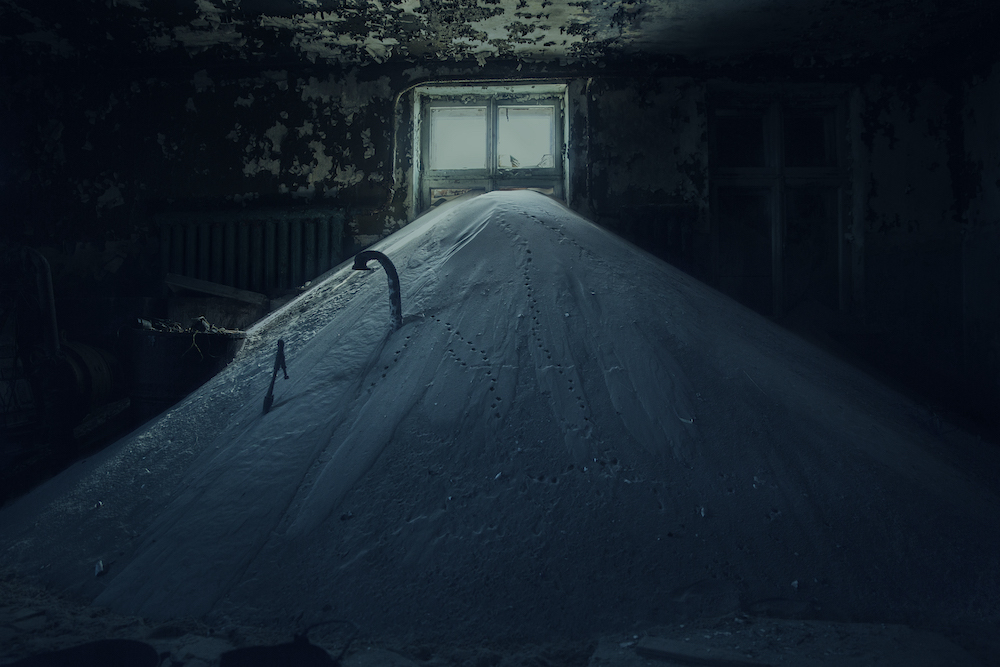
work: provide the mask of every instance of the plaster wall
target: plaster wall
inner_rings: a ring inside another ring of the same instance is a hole
[[[866,144],[860,154],[868,163],[854,166],[870,178],[861,192],[867,200],[854,209],[864,215],[865,339],[868,350],[931,381],[957,378],[961,373],[962,310],[961,305],[962,279],[961,226],[957,215],[950,155],[950,93],[930,80],[895,83],[874,76],[862,89],[860,140]]]
[[[962,245],[963,275],[963,297],[966,365],[970,375],[979,385],[986,404],[982,407],[1000,415],[1000,63],[986,73],[968,82],[963,110],[964,132],[964,151],[969,172],[969,201],[964,220],[965,233]]]
[[[72,300],[103,314],[117,305],[97,308],[81,292],[100,294],[100,300],[155,296],[162,290],[157,244],[160,217],[218,212],[228,219],[253,210],[335,208],[347,211],[343,247],[347,255],[378,240],[408,223],[412,149],[412,87],[422,82],[452,79],[509,80],[513,77],[551,77],[570,82],[570,206],[682,266],[691,264],[695,226],[707,220],[704,89],[691,79],[523,67],[517,70],[473,65],[404,66],[387,65],[258,70],[208,65],[131,75],[126,71],[103,77],[87,68],[34,68],[0,75],[0,112],[7,127],[0,164],[0,203],[8,213],[2,237],[42,248],[53,264],[57,285],[72,285]],[[137,314],[153,317],[144,303]]]
[[[157,234],[150,222],[159,209],[332,206],[350,209],[347,249],[366,246],[407,223],[406,201],[412,156],[409,89],[418,82],[453,77],[475,78],[476,72],[445,66],[434,69],[385,66],[263,71],[248,75],[208,68],[143,77],[112,79],[67,76],[57,82],[39,74],[3,81],[5,120],[19,130],[6,138],[12,157],[0,173],[0,196],[12,213],[11,237],[41,246],[58,239],[110,240]],[[707,219],[704,87],[684,78],[576,76],[570,78],[571,205],[643,245],[668,247],[677,261],[689,256],[694,225]],[[479,77],[496,77],[498,73],[481,71]]]
[[[24,132],[14,152],[21,166],[5,173],[4,195],[19,211],[20,234],[99,236],[130,234],[141,227],[150,209],[161,206],[236,205],[306,202],[323,199],[358,205],[377,200],[387,192],[393,95],[390,77],[353,68],[341,73],[301,73],[273,70],[238,77],[205,69],[179,75],[112,81],[89,79],[57,83],[34,77],[14,83],[13,97],[22,99],[34,93],[40,101],[17,120]],[[46,196],[45,214],[29,205],[17,206],[26,192]]]
[[[111,345],[116,331],[132,317],[165,317],[160,221],[164,212],[174,219],[196,212],[204,219],[217,212],[230,220],[259,209],[298,210],[334,209],[362,212],[384,204],[390,192],[394,95],[407,79],[402,67],[390,73],[354,68],[334,72],[327,68],[246,72],[222,68],[167,69],[148,76],[99,76],[86,68],[71,70],[41,68],[0,75],[0,115],[8,130],[0,141],[0,204],[5,212],[0,239],[26,243],[43,251],[52,266],[61,323],[73,338]],[[405,221],[390,210],[368,229],[358,229],[359,215],[351,215],[344,243],[371,242]]]
[[[157,283],[154,213],[162,208],[242,210],[269,207],[333,207],[348,210],[345,253],[367,245],[406,224],[411,152],[410,88],[428,80],[562,75],[569,83],[570,207],[697,276],[707,278],[710,255],[706,78],[625,72],[484,68],[473,65],[404,66],[384,65],[241,71],[210,67],[106,78],[59,73],[0,76],[0,112],[9,131],[0,140],[0,203],[8,213],[3,235],[59,254],[54,267],[69,276],[89,275],[96,289],[109,290],[109,281],[138,295],[151,293]],[[1000,223],[1000,129],[1000,72],[995,69],[960,90],[927,78],[867,79],[852,96],[851,151],[855,182],[851,224],[856,311],[862,345],[929,378],[959,378],[969,374],[996,388],[1000,283],[996,253]]]
[[[708,152],[705,84],[686,77],[609,77],[591,79],[586,95],[590,121],[586,175],[587,207],[596,221],[646,249],[697,275],[704,276],[708,260]]]

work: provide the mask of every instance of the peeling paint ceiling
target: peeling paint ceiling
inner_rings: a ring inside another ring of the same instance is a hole
[[[481,65],[493,60],[566,63],[599,61],[609,57],[678,57],[706,61],[767,55],[793,57],[804,64],[850,62],[874,56],[919,57],[960,44],[968,46],[997,15],[993,0],[582,0],[569,2],[548,0],[80,0],[70,3],[36,3],[25,0],[0,0],[0,47],[55,60],[79,59],[133,66],[146,60],[166,63],[175,55],[266,64],[291,61],[367,64],[391,61],[474,61]]]

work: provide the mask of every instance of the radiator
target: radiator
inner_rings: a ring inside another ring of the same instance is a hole
[[[155,219],[160,229],[160,251],[163,271],[267,294],[297,287],[327,271],[342,261],[344,214],[342,209],[316,210],[266,210],[230,212],[201,211],[188,213],[169,212],[157,215]]]

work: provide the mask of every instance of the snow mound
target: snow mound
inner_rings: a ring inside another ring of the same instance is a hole
[[[535,637],[568,635],[749,610],[757,613],[852,620],[947,622],[997,614],[999,510],[997,494],[957,466],[910,402],[698,282],[534,192],[490,193],[440,207],[374,247],[392,258],[402,279],[403,327],[391,332],[384,271],[354,272],[346,263],[318,286],[254,328],[240,357],[220,375],[159,419],[0,512],[0,543],[6,564],[63,591],[123,613],[159,618],[190,616],[252,624],[290,623],[292,619],[350,618],[370,632],[425,637]],[[289,379],[276,381],[274,405],[261,415],[278,339],[284,339]]]

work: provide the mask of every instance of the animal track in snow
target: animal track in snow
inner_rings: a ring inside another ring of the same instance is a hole
[[[440,318],[435,318],[435,323],[442,323],[451,336],[446,352],[451,359],[463,368],[484,369],[485,379],[489,380],[488,392],[495,392],[497,379],[497,375],[493,373],[492,365],[488,354],[485,349],[477,348],[474,341],[463,336],[460,330],[453,326],[451,322],[444,321]],[[490,400],[494,418],[501,418],[501,413],[496,410],[498,402],[502,400],[500,396],[494,394]]]

